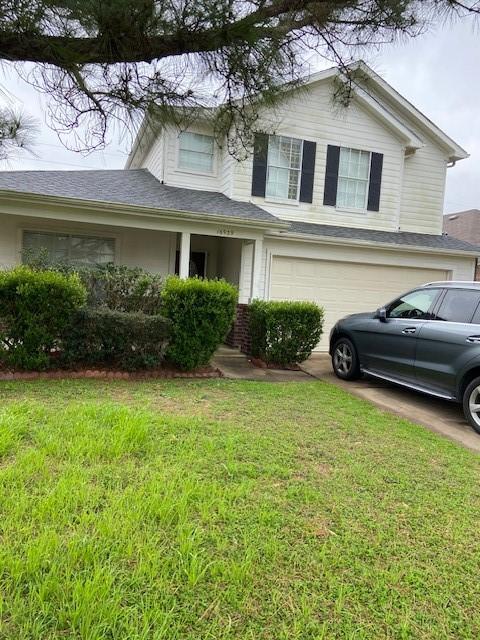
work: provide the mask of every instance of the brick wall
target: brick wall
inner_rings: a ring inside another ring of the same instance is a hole
[[[228,346],[239,348],[243,353],[250,354],[251,352],[251,341],[249,327],[249,304],[237,304],[236,316],[232,328],[225,341]]]

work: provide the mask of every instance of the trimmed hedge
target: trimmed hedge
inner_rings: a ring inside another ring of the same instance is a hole
[[[166,280],[163,292],[162,313],[173,322],[171,340],[167,350],[167,359],[183,370],[191,370],[209,363],[215,351],[225,338],[233,322],[238,295],[237,288],[223,280],[206,280],[195,278],[181,279],[172,275]]]
[[[107,307],[113,310],[131,312],[141,312],[154,315],[161,313],[161,296],[164,280],[161,275],[150,273],[138,267],[131,267],[109,263],[105,265],[78,265],[52,260],[46,250],[28,249],[23,252],[23,260],[32,270],[39,271],[49,270],[66,274],[77,273],[87,291],[87,307]]]
[[[252,356],[263,359],[266,363],[286,366],[302,362],[309,357],[313,349],[319,341],[323,331],[323,321],[324,313],[322,308],[312,302],[288,301],[272,301],[254,300],[249,307],[250,327],[252,346]]]
[[[171,331],[171,322],[162,316],[123,312],[102,308],[83,308],[76,313],[71,323],[65,330],[63,342],[62,363],[69,367],[77,365],[110,366],[127,370],[133,370],[159,367],[164,359],[165,352]]]
[[[77,275],[65,275],[52,271],[34,271],[26,266],[21,266],[0,272],[0,358],[6,365],[19,369],[46,369],[50,364],[52,350],[58,346],[59,339],[66,326],[70,323],[75,311],[85,302],[86,292]]]

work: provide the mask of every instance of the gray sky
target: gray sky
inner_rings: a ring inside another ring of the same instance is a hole
[[[372,67],[403,95],[470,153],[470,158],[461,161],[453,168],[448,170],[444,211],[449,212],[472,208],[480,208],[480,30],[472,19],[444,25],[418,38],[387,46],[378,51],[370,51],[362,56]],[[0,80],[0,85],[8,91],[13,101],[39,120],[41,128],[35,147],[36,158],[23,154],[0,164],[0,169],[64,169],[123,168],[131,141],[129,136],[116,132],[113,142],[103,151],[98,151],[86,156],[65,149],[45,123],[45,98],[17,78],[8,69]]]

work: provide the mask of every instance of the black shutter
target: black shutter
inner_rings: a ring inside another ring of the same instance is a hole
[[[370,176],[367,209],[370,211],[379,211],[381,186],[382,171],[383,165],[383,154],[377,153],[372,153],[371,155]]]
[[[327,152],[325,182],[323,204],[329,206],[336,206],[337,193],[338,173],[339,166],[340,147],[338,146],[327,145]]]
[[[254,151],[252,177],[252,181],[251,194],[254,196],[265,197],[266,180],[267,172],[268,138],[268,134],[264,134],[256,133],[254,140]]]
[[[303,141],[302,169],[299,200],[302,202],[312,203],[313,197],[314,173],[315,167],[316,143],[309,141]]]

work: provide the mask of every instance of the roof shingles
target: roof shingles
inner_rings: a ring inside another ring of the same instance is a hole
[[[93,201],[145,207],[160,210],[181,211],[201,216],[216,215],[237,220],[262,222],[267,227],[281,222],[291,225],[282,233],[360,240],[372,243],[422,247],[431,249],[476,252],[480,255],[480,248],[469,243],[450,236],[386,231],[291,221],[283,221],[252,203],[235,201],[220,193],[174,187],[162,184],[146,169],[128,170],[50,171],[10,171],[0,172],[0,190]]]
[[[246,220],[270,223],[279,223],[278,219],[263,209],[251,203],[234,201],[221,193],[181,188],[164,185],[145,169],[128,170],[53,171],[10,171],[0,172],[0,190],[7,190],[35,194],[79,199],[89,201],[97,201],[175,211],[183,211],[195,214],[217,215]]]

